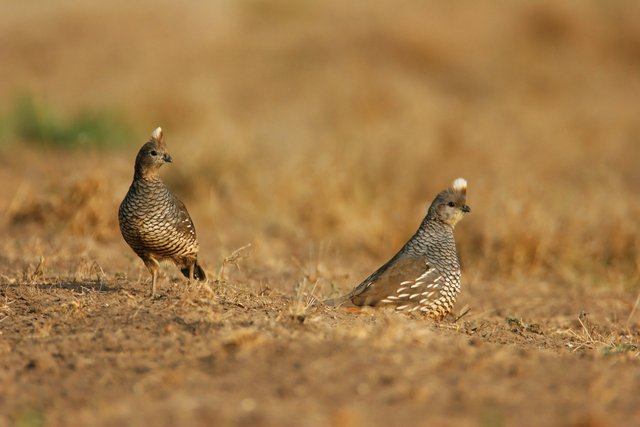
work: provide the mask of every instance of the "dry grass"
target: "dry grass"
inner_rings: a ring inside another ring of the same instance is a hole
[[[520,412],[533,424],[608,425],[631,417],[639,388],[631,381],[638,368],[640,275],[640,124],[640,6],[628,1],[543,2],[406,2],[255,0],[204,4],[142,1],[81,3],[60,0],[38,5],[0,0],[0,51],[11,66],[0,68],[0,232],[0,323],[7,345],[0,344],[0,388],[7,388],[12,419],[0,417],[0,423],[63,425],[67,405],[79,407],[77,424],[144,424],[291,425],[285,414],[308,414],[308,425],[351,426],[416,422],[431,410],[424,422],[467,425],[514,425]],[[346,292],[397,250],[417,226],[434,194],[460,175],[468,179],[471,214],[455,230],[464,270],[463,291],[452,322],[441,324],[373,309],[350,313],[315,306],[312,301]],[[134,155],[152,129],[161,124],[174,162],[162,173],[168,185],[186,202],[197,227],[208,284],[187,287],[172,267],[162,268],[160,301],[147,301],[148,273],[120,238],[115,212],[130,182]],[[134,125],[138,137],[119,150],[74,152],[28,146],[4,128],[16,98],[27,93],[67,124],[87,111],[114,111]],[[47,404],[39,392],[56,389],[61,380],[63,393]],[[100,385],[104,393],[94,403],[87,382]],[[589,388],[589,397],[574,393]]]

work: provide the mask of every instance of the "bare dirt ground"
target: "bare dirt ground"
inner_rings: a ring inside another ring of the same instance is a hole
[[[323,3],[245,1],[199,5],[140,1],[86,3],[62,0],[36,5],[0,0],[0,236],[0,426],[394,426],[625,426],[640,425],[640,170],[637,165],[640,154],[640,7],[630,2],[457,3],[328,1]],[[330,308],[310,302],[347,292],[395,252],[416,228],[433,196],[459,175],[468,179],[471,214],[455,229],[463,270],[463,289],[454,312],[443,323],[385,310]],[[159,299],[149,300],[149,274],[120,237],[116,210],[130,183],[136,151],[157,124],[163,127],[174,162],[161,172],[166,184],[185,202],[195,222],[209,283],[188,285],[172,265],[162,266]],[[26,93],[62,123],[84,112],[104,108],[125,116],[135,135],[123,145],[98,150],[81,145],[64,149],[14,130],[14,96]]]

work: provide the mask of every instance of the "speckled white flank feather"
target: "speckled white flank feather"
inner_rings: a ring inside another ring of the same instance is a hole
[[[460,192],[465,192],[467,188],[467,181],[463,178],[458,178],[453,181],[452,186],[453,190]]]

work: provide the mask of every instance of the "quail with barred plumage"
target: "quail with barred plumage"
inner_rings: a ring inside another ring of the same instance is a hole
[[[190,279],[206,280],[206,276],[197,259],[199,247],[196,237],[195,227],[184,204],[169,191],[160,178],[159,169],[163,164],[172,162],[172,158],[167,152],[161,128],[153,130],[151,139],[143,145],[137,154],[133,181],[119,209],[119,219],[120,229],[125,241],[142,260],[152,276],[151,297],[155,296],[159,262],[170,259],[179,267],[183,275]]]
[[[395,256],[366,279],[348,294],[337,299],[324,302],[329,305],[339,305],[351,302],[358,306],[392,306],[399,311],[419,311],[437,320],[443,319],[452,309],[460,289],[461,271],[453,233],[455,226],[471,208],[466,203],[467,181],[458,177],[449,188],[439,193],[430,206],[427,214],[417,231]]]

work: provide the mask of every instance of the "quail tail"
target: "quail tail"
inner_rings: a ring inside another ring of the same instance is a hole
[[[196,261],[193,267],[193,277],[189,277],[190,275],[190,267],[185,267],[180,269],[183,275],[189,279],[195,278],[196,279],[200,281],[202,281],[206,280],[206,276],[204,271],[200,265]]]

